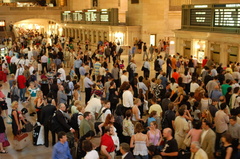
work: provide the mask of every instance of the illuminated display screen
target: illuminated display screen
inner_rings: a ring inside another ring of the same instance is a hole
[[[236,9],[236,8],[234,9],[228,8],[226,9],[215,9],[214,12],[214,26],[224,26],[239,27],[240,25],[240,9]]]
[[[191,12],[190,23],[191,25],[204,26],[210,26],[211,24],[211,9],[192,9]]]
[[[65,22],[73,21],[76,22],[85,22],[83,21],[90,22],[108,22],[110,21],[109,16],[110,13],[111,15],[111,11],[108,11],[107,9],[104,9],[100,10],[91,10],[75,11],[66,11],[62,13],[62,20]]]
[[[1,27],[6,26],[5,21],[0,21],[0,25]]]

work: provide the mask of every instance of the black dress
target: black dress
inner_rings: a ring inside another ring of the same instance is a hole
[[[112,113],[114,113],[115,109],[116,109],[116,105],[117,105],[119,101],[117,95],[115,93],[116,89],[114,88],[109,88],[109,100],[111,104],[111,108],[110,108]]]
[[[17,110],[16,109],[12,109],[12,114],[11,112],[12,118],[12,131],[14,136],[15,136],[18,134],[18,130],[17,121],[16,123],[15,119],[13,115],[13,111],[16,111],[17,113],[17,118],[19,122],[19,114]]]
[[[227,152],[227,150],[230,146],[233,150],[233,146],[231,145],[225,147],[223,146],[221,149],[221,159],[225,159]],[[232,153],[230,159],[234,159]],[[232,152],[233,152],[233,151],[232,150]]]

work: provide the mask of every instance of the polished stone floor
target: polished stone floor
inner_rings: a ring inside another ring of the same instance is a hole
[[[8,151],[8,154],[0,154],[0,159],[49,159],[51,158],[52,150],[52,146],[50,146],[47,148],[44,146],[33,146],[32,142],[31,144],[30,142],[29,145],[21,151],[17,151],[13,149],[12,145],[6,148],[6,151]],[[136,54],[135,59],[137,66],[137,72],[141,75],[143,74],[141,70],[141,68],[143,63],[142,58],[142,54]],[[7,130],[6,130],[10,143],[12,143],[13,138],[11,125],[6,123],[7,119],[5,119],[5,123]],[[9,87],[8,82],[4,83],[1,81],[0,81],[3,85],[3,91],[6,96],[9,91]],[[150,79],[155,76],[154,66],[154,62],[151,62],[151,64]],[[27,119],[30,121],[35,124],[36,122],[36,115],[35,117],[31,117],[28,115],[27,114]],[[127,61],[128,56],[126,55],[122,55],[122,58],[125,62],[125,66],[126,68],[128,59]],[[94,137],[93,142],[95,145],[99,145],[100,140],[98,139],[100,138],[95,138]],[[9,109],[9,115],[11,112],[10,99],[7,99],[7,101]],[[19,106],[19,110],[20,110],[24,107],[23,106],[20,102]],[[82,99],[86,99],[84,97],[84,93],[82,93]],[[112,64],[112,63],[109,64],[111,70]],[[67,67],[66,72],[70,71],[69,70]],[[28,136],[32,137],[32,133]],[[81,102],[84,103],[84,101]],[[165,53],[160,53],[163,54]]]

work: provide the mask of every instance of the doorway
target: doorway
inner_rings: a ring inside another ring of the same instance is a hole
[[[156,46],[156,34],[151,34],[150,37],[150,45]]]

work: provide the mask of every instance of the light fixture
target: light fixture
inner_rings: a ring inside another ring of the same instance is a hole
[[[197,43],[195,47],[198,49],[200,49],[200,45],[198,44]]]
[[[212,45],[210,49],[212,51],[214,51],[214,47]]]
[[[233,52],[232,51],[230,47],[227,51],[229,53]]]
[[[170,41],[171,46],[172,45],[176,43],[174,41]]]

